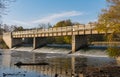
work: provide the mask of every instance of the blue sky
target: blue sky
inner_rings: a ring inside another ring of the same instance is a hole
[[[107,7],[107,4],[105,0],[17,0],[16,2],[12,3],[11,4],[8,8],[7,11],[8,11],[7,15],[4,15],[3,18],[3,22],[7,24],[14,25],[20,25],[26,28],[32,27],[36,27],[38,24],[43,23],[51,23],[52,25],[58,22],[59,21],[63,20],[70,19],[74,22],[78,22],[83,24],[87,24],[88,22],[95,21],[97,20],[98,16],[101,12],[101,8],[102,9]]]

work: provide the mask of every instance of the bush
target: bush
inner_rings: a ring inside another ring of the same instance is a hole
[[[112,47],[109,47],[107,50],[108,55],[111,57],[116,58],[120,56],[120,48],[116,46]]]

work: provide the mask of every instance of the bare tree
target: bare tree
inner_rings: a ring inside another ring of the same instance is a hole
[[[37,28],[39,29],[43,29],[50,28],[53,26],[49,23],[45,24],[41,23],[42,24],[39,24]]]
[[[7,14],[5,13],[6,11],[5,12],[6,8],[8,8],[8,6],[9,6],[11,2],[15,2],[17,0],[0,0],[0,16],[1,18],[3,14]]]
[[[0,32],[1,34],[3,30],[2,27],[4,27],[7,31],[8,29],[7,30],[8,26],[6,25],[3,26],[2,21],[2,16],[7,14],[7,11],[6,10],[12,1],[13,2],[17,0],[0,0]]]

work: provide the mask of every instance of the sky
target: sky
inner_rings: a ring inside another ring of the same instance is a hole
[[[86,23],[97,21],[98,17],[98,16],[101,12],[101,8],[102,9],[107,7],[107,3],[106,0],[16,0],[16,2],[10,3],[10,4],[6,10],[7,10],[7,15],[4,15],[3,18],[3,23],[5,23],[11,25],[16,25],[23,26],[25,28],[37,27],[39,25],[37,24],[46,23],[44,24],[49,23],[52,25],[53,25],[62,20],[66,20],[69,19],[73,22],[78,22],[82,24],[88,24]]]

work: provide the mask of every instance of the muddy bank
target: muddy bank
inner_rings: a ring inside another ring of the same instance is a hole
[[[95,67],[88,67],[84,69],[86,70],[82,73],[84,77],[120,77],[120,66],[116,66],[112,65],[114,66],[109,66]]]

